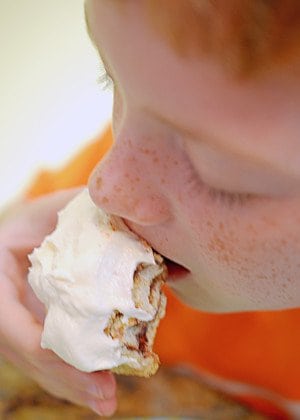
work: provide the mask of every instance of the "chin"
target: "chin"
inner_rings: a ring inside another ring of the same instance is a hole
[[[233,299],[230,297],[212,296],[204,290],[199,287],[198,284],[192,281],[186,284],[184,281],[172,283],[170,285],[174,293],[182,303],[190,307],[199,311],[215,314],[221,314],[263,311],[279,311],[299,308],[299,305],[292,305],[285,302],[267,302],[267,299],[263,302],[255,302],[251,299]]]
[[[251,311],[267,309],[264,307],[260,307],[245,299],[236,298],[234,299],[230,296],[226,296],[220,293],[220,291],[212,290],[214,288],[209,287],[209,283],[197,278],[191,273],[182,280],[168,282],[174,293],[182,303],[194,309],[204,312],[219,314],[222,313],[233,313]]]
[[[191,272],[188,276],[181,280],[167,282],[176,296],[181,302],[188,306],[192,308],[200,311],[216,313],[221,312],[227,312],[231,310],[225,305],[220,304],[220,302],[216,300],[216,298],[208,293],[202,286],[201,288],[201,283],[196,282]]]

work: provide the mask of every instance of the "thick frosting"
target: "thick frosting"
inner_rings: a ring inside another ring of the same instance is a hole
[[[124,313],[124,319],[133,317],[141,320],[148,321],[154,318],[155,313],[149,308],[144,309],[136,308],[132,298],[133,277],[137,266],[141,263],[156,265],[152,250],[128,229],[121,219],[110,216],[94,205],[86,188],[68,204],[58,215],[58,223],[55,231],[45,238],[41,246],[33,251],[29,258],[32,264],[28,278],[31,286],[38,297],[45,305],[47,310],[41,344],[42,348],[51,349],[68,363],[83,371],[92,371],[112,368],[128,362],[135,364],[134,360],[121,355],[121,344],[119,340],[113,339],[103,332],[114,310]]]

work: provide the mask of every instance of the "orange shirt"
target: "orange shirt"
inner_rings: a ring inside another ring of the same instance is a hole
[[[197,370],[203,380],[256,409],[277,419],[288,419],[288,412],[295,418],[300,418],[300,309],[271,312],[257,312],[234,314],[210,314],[192,310],[181,303],[167,290],[168,299],[167,314],[158,331],[156,342],[156,349],[163,364],[185,364]],[[63,168],[56,171],[44,171],[39,174],[27,195],[32,198],[59,189],[86,184],[90,173],[112,144],[112,136],[109,128],[101,137],[89,145]]]

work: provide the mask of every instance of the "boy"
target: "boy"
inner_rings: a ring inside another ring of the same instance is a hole
[[[220,389],[278,418],[285,418],[287,413],[296,418],[300,417],[299,320],[300,285],[299,280],[300,226],[300,176],[299,153],[300,65],[299,56],[300,7],[297,1],[276,2],[256,1],[140,0],[86,0],[86,13],[90,34],[101,55],[114,89],[113,129],[114,143],[108,155],[97,166],[89,179],[89,191],[95,203],[109,212],[124,218],[129,227],[147,240],[156,250],[169,259],[170,283],[180,300],[201,312],[191,311],[172,298],[168,317],[158,339],[158,352],[167,363],[186,361],[196,368],[203,378]],[[81,404],[88,404],[98,412],[109,415],[115,408],[115,382],[109,373],[82,374],[63,364],[52,355],[39,349],[40,326],[18,300],[23,287],[20,258],[43,238],[55,222],[55,211],[70,199],[71,192],[47,197],[30,206],[18,218],[18,224],[12,216],[2,229],[2,266],[3,278],[1,294],[0,333],[3,354],[27,371],[50,392]],[[42,214],[38,232],[26,231],[30,219]],[[173,329],[172,350],[167,342],[169,329]],[[15,245],[16,232],[27,240]],[[25,304],[34,312],[32,301]],[[16,337],[17,328],[22,328],[22,334]],[[9,324],[7,314],[14,314]],[[225,315],[207,314],[232,312]]]

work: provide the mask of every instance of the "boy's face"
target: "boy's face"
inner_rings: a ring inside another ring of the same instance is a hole
[[[92,197],[97,205],[124,218],[132,229],[147,240],[157,251],[188,269],[189,274],[173,276],[181,279],[172,283],[178,294],[186,303],[207,311],[231,311],[285,308],[299,306],[300,298],[300,92],[299,68],[286,70],[259,79],[240,82],[229,77],[217,61],[204,55],[196,58],[181,58],[155,31],[146,12],[145,1],[87,0],[87,15],[92,36],[105,61],[107,70],[114,81],[114,103],[113,126],[115,142],[111,152],[98,166],[90,178],[89,186]]]

